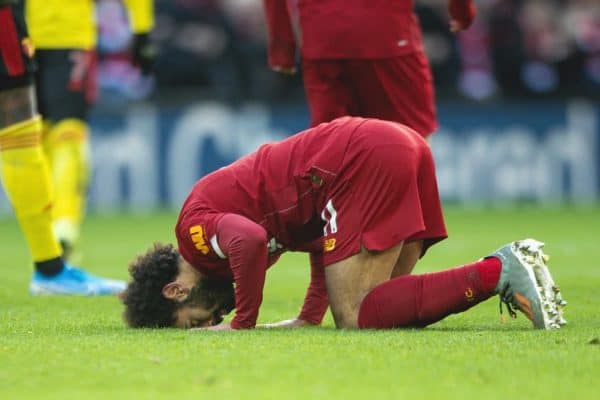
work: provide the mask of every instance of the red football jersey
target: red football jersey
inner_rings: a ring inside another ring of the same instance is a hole
[[[301,54],[306,59],[347,59],[384,58],[408,54],[422,47],[419,21],[413,11],[413,0],[298,0],[301,46]],[[286,0],[264,0],[268,32],[268,42],[269,62],[271,66],[290,67],[294,65],[296,41]]]
[[[272,265],[284,250],[322,251],[323,222],[319,215],[325,204],[324,193],[315,189],[326,185],[328,177],[334,177],[342,162],[349,139],[356,128],[367,120],[347,117],[299,133],[281,142],[263,145],[255,152],[202,178],[194,187],[183,205],[176,227],[176,234],[180,253],[193,267],[206,274],[225,279],[234,279],[234,273],[226,256],[220,248],[216,233],[219,221],[227,214],[240,215],[262,226],[268,235],[268,266],[256,266],[256,274],[245,274],[245,288],[264,284],[256,281],[262,272],[264,280],[264,269]],[[259,303],[250,305],[240,314],[239,302],[256,303],[255,299],[243,299],[246,292],[243,288],[240,296],[236,293],[236,303],[237,313],[233,323],[237,327],[250,327],[251,323],[245,325],[238,322],[252,320],[246,314],[256,315]]]
[[[342,163],[347,144],[354,130],[367,120],[360,118],[345,117],[299,133],[278,143],[262,145],[256,152],[242,158],[237,161],[206,176],[196,183],[183,205],[176,227],[176,234],[182,256],[195,267],[202,271],[215,270],[208,264],[221,259],[210,244],[215,232],[217,222],[223,214],[232,213],[241,215],[263,226],[270,238],[270,251],[277,255],[284,249],[303,250],[322,235],[323,225],[319,215],[325,204],[325,199],[320,197],[321,192],[312,189],[325,185],[328,176],[334,176]],[[227,277],[227,272],[218,272],[220,276]],[[319,180],[315,181],[315,172],[318,172]]]
[[[207,275],[235,280],[236,315],[232,322],[234,328],[249,328],[255,325],[261,301],[266,271],[286,249],[311,252],[311,281],[300,319],[319,323],[327,307],[323,268],[360,252],[361,246],[371,250],[384,250],[403,240],[424,240],[425,248],[447,236],[436,185],[433,161],[428,144],[416,132],[405,126],[387,121],[350,117],[343,117],[297,134],[281,142],[264,145],[257,151],[203,178],[196,184],[183,206],[176,228],[176,234],[181,255],[195,268]]]

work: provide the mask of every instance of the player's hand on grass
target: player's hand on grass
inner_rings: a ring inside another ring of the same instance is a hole
[[[476,15],[477,11],[475,5],[472,0],[449,0],[448,7],[450,15],[450,28],[451,32],[458,32],[467,29],[472,23]]]
[[[229,323],[221,323],[221,324],[205,327],[195,328],[189,329],[192,331],[230,331],[234,330]]]
[[[296,328],[310,326],[316,326],[311,322],[299,319],[290,319],[274,323],[264,324],[257,326],[260,328]]]
[[[287,67],[277,66],[273,66],[271,69],[276,72],[281,73],[285,75],[293,75],[297,72],[296,67]]]

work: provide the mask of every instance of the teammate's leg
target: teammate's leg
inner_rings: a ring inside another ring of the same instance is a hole
[[[14,210],[25,237],[35,265],[35,272],[30,285],[30,292],[35,295],[46,294],[68,294],[89,295],[114,294],[124,290],[124,282],[95,277],[82,270],[65,265],[61,255],[61,248],[52,228],[52,189],[49,172],[41,144],[41,119],[36,113],[34,89],[29,85],[0,91],[0,173],[5,190]]]
[[[45,157],[41,145],[41,121],[37,111],[32,77],[33,67],[32,59],[33,51],[28,42],[23,15],[17,7],[5,6],[0,8],[0,174],[6,192],[22,229],[35,264],[35,272],[30,285],[30,293],[35,294],[77,294],[84,295],[117,293],[124,289],[124,282],[95,277],[82,270],[68,266],[62,260],[60,246],[53,232],[51,219],[52,205],[52,188]]]
[[[383,59],[369,60],[353,60],[348,71],[355,93],[355,103],[358,108],[358,115],[362,116],[399,122],[410,127],[426,138],[437,129],[437,122],[433,79],[426,56],[421,50],[407,55]]]
[[[67,257],[71,255],[70,252],[78,241],[80,234],[80,228],[85,210],[86,198],[89,176],[89,143],[87,126],[84,121],[77,119],[65,119],[51,126],[46,135],[45,146],[51,169],[51,175],[55,190],[55,204],[53,216],[55,233],[61,242]]]
[[[60,247],[52,231],[52,206],[50,176],[41,145],[41,120],[35,111],[35,100],[33,86],[26,86],[0,92],[0,153],[2,180],[8,197],[12,204],[33,258],[37,271],[48,276],[56,275],[63,269]]]
[[[39,70],[38,75],[38,94],[40,102],[40,110],[46,123],[45,146],[50,165],[52,178],[55,191],[54,229],[65,250],[67,257],[78,240],[85,207],[89,173],[89,138],[88,127],[85,121],[94,89],[95,71],[95,57],[92,51],[60,49],[38,51]]]
[[[337,328],[357,328],[360,305],[364,298],[373,288],[389,279],[395,264],[402,250],[402,241],[396,245],[386,250],[378,252],[372,252],[363,248],[359,253],[341,261],[331,264],[325,268],[326,285],[330,306]]]
[[[355,94],[347,79],[344,69],[345,61],[341,60],[303,60],[302,69],[304,87],[311,116],[310,126],[315,126],[321,123],[330,121],[336,118],[348,115],[358,115],[358,109],[353,106]]]

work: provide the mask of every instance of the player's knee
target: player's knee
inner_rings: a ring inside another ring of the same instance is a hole
[[[352,307],[347,306],[341,307],[337,307],[331,304],[331,308],[335,323],[335,324],[338,329],[355,329],[359,327],[358,322],[358,311]]]
[[[335,319],[336,328],[341,329],[356,329],[359,327],[358,322],[356,317],[347,316],[343,316],[345,317]]]
[[[3,91],[0,95],[0,129],[8,127],[14,124],[21,123],[34,118],[37,114],[36,110],[33,86],[31,85]]]

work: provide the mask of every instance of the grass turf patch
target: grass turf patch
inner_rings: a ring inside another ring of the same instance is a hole
[[[23,240],[14,220],[1,220],[0,253],[2,257],[0,301],[0,398],[158,398],[212,396],[224,398],[310,398],[332,396],[359,399],[402,397],[457,399],[475,396],[486,398],[596,398],[600,363],[600,345],[591,343],[600,336],[600,245],[600,209],[538,209],[527,207],[515,210],[464,210],[450,207],[446,213],[450,238],[433,248],[417,266],[415,273],[445,269],[481,258],[506,242],[530,236],[546,241],[546,252],[551,255],[550,267],[569,304],[565,312],[570,324],[559,331],[534,331],[523,315],[504,324],[499,321],[497,298],[422,330],[366,331],[335,331],[329,315],[322,327],[290,331],[281,330],[222,333],[193,333],[175,330],[126,330],[120,316],[122,308],[116,298],[31,297],[26,293],[31,270]],[[143,216],[92,216],[87,219],[83,233],[84,266],[93,273],[126,279],[126,265],[135,254],[144,251],[154,240],[173,241],[174,214],[166,213]],[[294,317],[300,306],[310,274],[306,255],[290,253],[269,271],[260,321],[269,322]]]

